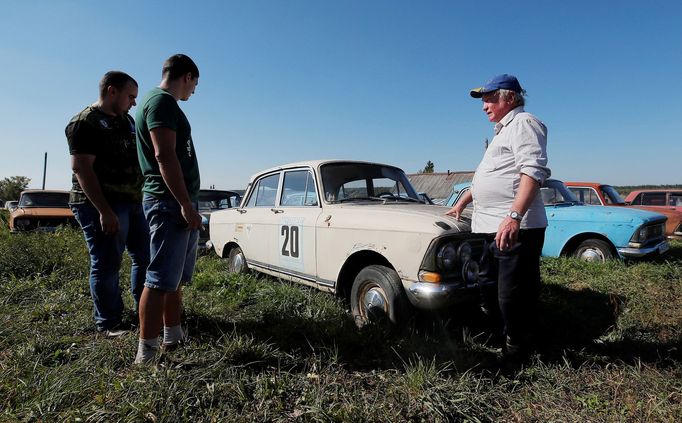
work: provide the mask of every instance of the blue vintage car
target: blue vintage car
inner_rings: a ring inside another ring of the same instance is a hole
[[[641,210],[618,207],[595,207],[585,205],[577,200],[560,180],[548,179],[542,187],[541,192],[548,220],[548,225],[542,255],[551,257],[566,256],[574,256],[590,261],[603,261],[614,257],[627,258],[636,258],[664,254],[670,247],[665,238],[665,223],[667,218],[660,214]],[[470,182],[454,184],[452,193],[446,205],[452,207],[464,192],[470,189]]]

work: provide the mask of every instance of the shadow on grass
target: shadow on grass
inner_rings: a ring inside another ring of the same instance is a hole
[[[490,332],[482,322],[482,315],[475,305],[457,306],[442,313],[418,313],[401,331],[389,331],[374,325],[357,330],[349,314],[336,315],[324,320],[292,315],[266,310],[258,316],[232,322],[224,319],[196,314],[187,315],[186,321],[191,332],[201,340],[211,341],[231,333],[252,337],[255,341],[269,344],[292,357],[292,369],[305,365],[306,358],[318,358],[325,362],[339,364],[352,371],[403,369],[406,363],[416,357],[460,371],[475,369],[482,371],[494,371],[498,365],[498,356],[490,342]],[[544,363],[562,363],[567,360],[577,366],[585,362],[662,362],[668,360],[679,360],[679,349],[674,345],[636,340],[641,338],[608,339],[609,334],[614,332],[617,319],[625,305],[621,297],[604,295],[589,289],[574,290],[552,285],[544,286],[542,295],[541,318],[538,323],[538,352]],[[242,359],[236,357],[236,364],[245,364],[253,360],[247,353]]]

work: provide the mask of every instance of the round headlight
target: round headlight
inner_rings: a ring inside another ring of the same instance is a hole
[[[455,267],[456,263],[457,253],[455,248],[452,243],[446,243],[439,248],[437,255],[437,264],[440,269],[447,270],[451,270]]]
[[[470,244],[466,242],[464,242],[459,246],[458,251],[458,257],[460,261],[460,263],[463,263],[470,259],[472,254],[472,248]]]
[[[479,266],[477,262],[473,260],[469,260],[464,263],[462,270],[462,277],[467,285],[471,285],[477,282],[479,274]]]
[[[646,240],[647,238],[648,232],[648,228],[646,227],[644,227],[639,230],[639,241],[642,242]]]

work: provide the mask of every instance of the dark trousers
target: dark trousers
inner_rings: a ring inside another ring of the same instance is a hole
[[[544,242],[545,228],[520,230],[517,243],[514,247],[501,252],[495,245],[495,234],[486,234],[488,245],[483,256],[479,276],[481,282],[497,281],[497,294],[496,298],[484,293],[482,297],[483,305],[490,311],[498,310],[502,321],[503,333],[508,337],[508,341],[515,344],[523,344],[531,342],[537,319],[540,287],[541,283],[540,270],[540,257]]]

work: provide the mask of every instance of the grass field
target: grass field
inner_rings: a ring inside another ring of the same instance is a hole
[[[80,231],[66,229],[53,234],[10,235],[4,228],[0,232],[0,421],[148,421],[152,422],[281,421],[563,421],[679,421],[682,411],[682,243],[675,243],[667,258],[653,262],[591,264],[568,259],[543,259],[543,293],[542,344],[537,355],[521,370],[499,371],[496,351],[487,345],[475,307],[462,307],[437,315],[421,315],[401,333],[387,333],[374,326],[357,331],[343,302],[325,293],[264,277],[226,275],[225,264],[211,254],[200,258],[193,286],[186,288],[184,324],[189,328],[190,341],[185,347],[161,357],[155,366],[132,366],[138,334],[108,340],[95,333],[87,281],[87,255]],[[128,309],[132,299],[126,294]]]

